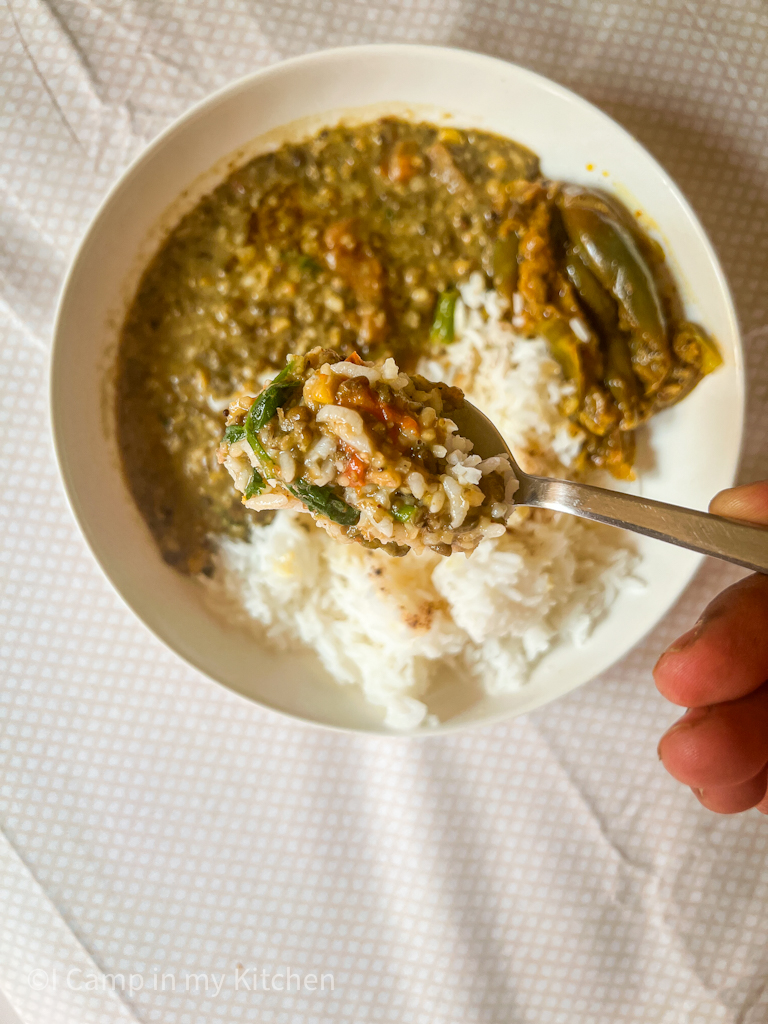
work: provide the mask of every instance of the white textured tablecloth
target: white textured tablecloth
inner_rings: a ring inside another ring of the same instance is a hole
[[[661,649],[736,572],[721,564],[708,563],[665,622],[617,667],[556,704],[503,726],[418,743],[339,735],[294,725],[246,703],[197,675],[159,645],[115,596],[81,540],[65,504],[52,455],[46,414],[47,358],[57,292],[76,244],[103,194],[131,158],[168,122],[209,91],[256,67],[311,49],[370,41],[422,41],[482,50],[533,68],[580,92],[630,128],[679,181],[713,238],[733,287],[746,340],[750,380],[749,435],[742,478],[768,477],[768,6],[758,0],[537,0],[153,0],[7,0],[0,8],[0,674],[0,993],[24,1024],[149,1021],[207,1024],[219,1021],[594,1024],[768,1021],[768,822],[755,812],[727,820],[708,813],[666,775],[654,752],[659,735],[678,713],[656,694],[649,672]]]

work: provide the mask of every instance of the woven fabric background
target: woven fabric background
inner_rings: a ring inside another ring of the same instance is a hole
[[[768,476],[768,6],[760,0],[267,0],[5,0],[0,9],[0,516],[0,989],[25,1024],[136,1020],[180,1024],[241,1021],[442,1024],[612,1024],[635,1020],[657,1024],[760,1024],[768,1019],[768,823],[755,812],[726,820],[709,814],[667,776],[654,754],[658,738],[677,713],[655,692],[649,672],[662,647],[691,624],[705,601],[739,574],[723,564],[707,563],[667,620],[619,665],[563,700],[507,725],[421,743],[333,734],[286,723],[206,681],[164,649],[117,599],[79,537],[58,482],[46,417],[47,360],[57,293],[78,241],[103,194],[131,158],[164,126],[211,90],[257,67],[309,50],[363,42],[410,41],[467,47],[521,63],[580,92],[631,130],[678,180],[714,241],[732,285],[746,341],[751,393],[743,479]],[[321,990],[282,991],[236,980],[247,969],[333,976]],[[185,972],[207,975],[208,989],[185,984]]]

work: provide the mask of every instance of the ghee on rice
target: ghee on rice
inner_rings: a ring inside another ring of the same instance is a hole
[[[369,701],[384,710],[386,726],[405,731],[433,721],[422,698],[447,671],[463,674],[492,695],[523,687],[536,661],[557,643],[583,643],[632,574],[636,559],[631,543],[617,531],[565,515],[521,509],[514,513],[515,527],[499,539],[485,540],[471,557],[444,558],[431,552],[395,559],[381,552],[335,542],[305,515],[281,511],[267,527],[254,527],[248,542],[221,539],[214,586],[242,606],[276,646],[311,648],[338,683],[360,686]],[[429,378],[456,385],[497,424],[524,469],[563,476],[580,451],[582,435],[558,409],[569,388],[543,340],[520,338],[508,323],[500,320],[501,305],[497,293],[485,290],[482,275],[474,275],[462,289],[456,312],[456,340],[439,359],[423,360],[418,370]]]

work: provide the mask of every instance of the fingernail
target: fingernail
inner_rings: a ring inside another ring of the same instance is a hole
[[[700,619],[689,631],[685,633],[670,645],[665,652],[666,654],[682,652],[692,646],[700,636],[704,626],[704,620]]]
[[[675,641],[662,653],[653,669],[653,675],[664,659],[669,655],[680,653],[691,647],[698,639],[704,627],[704,620],[700,619],[692,628],[681,636]]]
[[[697,725],[702,718],[710,711],[709,707],[700,707],[698,708],[691,708],[686,711],[683,716],[668,729],[662,737],[657,747],[657,754],[662,761],[661,748],[661,744],[673,734],[685,728],[690,728]]]

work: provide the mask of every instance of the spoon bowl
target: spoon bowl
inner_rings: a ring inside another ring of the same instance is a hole
[[[463,407],[452,414],[462,435],[473,441],[475,453],[484,459],[504,454],[508,457],[519,483],[514,499],[516,504],[563,512],[631,531],[704,554],[711,555],[755,571],[768,573],[768,528],[728,519],[709,513],[677,506],[635,495],[571,481],[546,478],[525,473],[520,469],[503,437],[489,418],[465,399]]]

